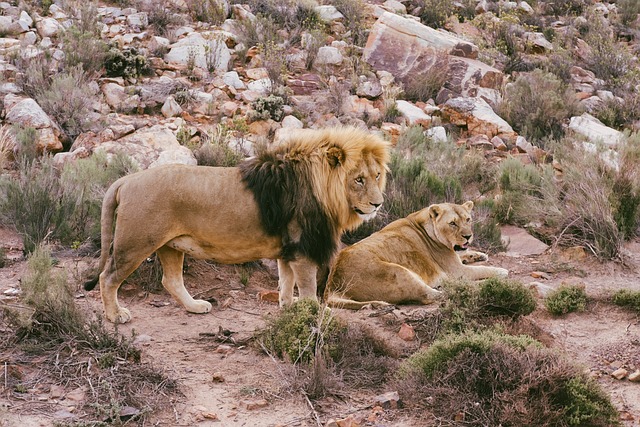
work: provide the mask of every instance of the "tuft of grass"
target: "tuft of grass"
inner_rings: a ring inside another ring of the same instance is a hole
[[[499,222],[495,214],[495,204],[494,200],[489,199],[485,199],[475,203],[474,207],[473,220],[474,246],[478,247],[483,251],[491,253],[505,252],[506,248],[503,242]]]
[[[3,169],[8,168],[9,165],[14,158],[13,150],[14,146],[11,129],[9,126],[2,126],[0,129],[0,171]]]
[[[406,99],[413,101],[419,101],[426,102],[431,99],[435,99],[437,94],[446,82],[449,72],[449,65],[448,54],[443,51],[436,54],[434,58],[434,62],[428,70],[422,73],[415,73],[405,79],[404,91]]]
[[[537,69],[529,73],[520,74],[513,84],[506,86],[503,100],[499,106],[498,111],[501,116],[513,126],[514,130],[524,135],[533,142],[540,144],[546,137],[561,138],[564,134],[564,122],[569,118],[579,112],[578,101],[572,89],[551,73]]]
[[[232,135],[232,130],[220,125],[218,125],[212,134],[206,134],[206,138],[203,138],[201,144],[194,149],[194,154],[197,160],[198,165],[211,166],[232,167],[237,165],[245,156],[240,150],[230,146],[230,142]]]
[[[512,336],[490,331],[448,336],[438,340],[426,349],[415,353],[400,367],[397,385],[404,402],[418,406],[425,407],[445,423],[457,424],[462,421],[467,425],[534,425],[548,427],[562,425],[619,426],[617,411],[604,391],[578,367],[573,365],[557,352],[542,347],[540,343],[527,336]]]
[[[587,301],[587,295],[585,290],[582,286],[568,285],[561,285],[560,287],[549,294],[544,301],[544,305],[551,314],[558,316],[577,311],[583,311],[586,309]]]
[[[202,22],[210,23],[215,25],[219,25],[223,23],[227,17],[227,11],[225,8],[225,2],[220,0],[187,0],[187,7],[193,19]]]
[[[637,312],[640,312],[640,291],[635,291],[627,289],[622,289],[615,292],[612,296],[612,300],[613,304],[623,307],[628,308]]]

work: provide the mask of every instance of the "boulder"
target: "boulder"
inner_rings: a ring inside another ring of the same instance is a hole
[[[161,113],[162,113],[164,117],[168,118],[177,116],[181,114],[183,110],[182,108],[174,98],[173,96],[168,96],[163,105],[161,109]]]
[[[516,257],[523,256],[538,255],[543,253],[547,250],[549,246],[532,236],[524,229],[509,225],[501,226],[502,241],[507,247],[506,255]]]
[[[466,127],[470,136],[482,134],[491,139],[495,136],[499,136],[503,139],[511,140],[515,139],[516,134],[510,125],[496,114],[487,102],[480,98],[464,98],[461,97],[449,99],[442,107],[442,113],[443,117],[453,124]]]
[[[52,18],[44,18],[37,22],[36,23],[36,28],[41,38],[50,37],[55,37],[60,33],[64,31],[62,26],[56,19]]]
[[[170,46],[170,51],[165,55],[164,59],[168,63],[180,64],[186,66],[193,60],[194,65],[202,69],[214,69],[217,71],[227,71],[231,55],[229,48],[227,47],[223,38],[214,36],[213,33],[208,41],[201,33],[193,32]]]
[[[169,129],[161,125],[155,125],[148,128],[143,128],[131,134],[125,136],[115,141],[110,141],[99,144],[95,150],[102,150],[109,154],[114,154],[120,152],[128,155],[138,164],[141,169],[146,169],[152,165],[156,166],[160,164],[173,163],[196,164],[197,162],[190,150],[180,145],[174,133]],[[169,152],[165,154],[161,153]]]
[[[330,46],[324,46],[319,48],[314,64],[315,67],[330,65],[341,65],[344,59],[338,48]]]
[[[110,82],[102,86],[101,90],[104,95],[106,102],[114,111],[128,113],[134,111],[140,103],[140,95],[131,95],[126,92],[124,87],[116,83]]]
[[[427,127],[431,124],[432,118],[428,115],[421,109],[415,105],[407,101],[403,100],[396,100],[396,107],[401,115],[406,120],[408,125],[422,125]]]
[[[426,73],[444,66],[448,67],[446,82],[454,96],[478,96],[479,88],[486,88],[496,91],[501,87],[503,79],[502,72],[477,60],[478,49],[475,45],[444,30],[435,30],[412,19],[385,12],[380,17],[373,26],[363,52],[363,58],[376,70],[389,72],[399,81],[406,83],[414,76]],[[446,60],[443,64],[443,53]]]
[[[602,143],[610,147],[614,148],[622,141],[623,135],[622,133],[605,125],[595,117],[588,113],[584,113],[580,116],[575,116],[570,119],[569,129],[574,132],[585,137],[590,143]]]
[[[28,127],[35,128],[37,133],[36,140],[36,145],[39,152],[57,152],[63,150],[63,145],[59,138],[60,134],[59,130],[57,126],[34,100],[30,98],[22,98],[11,95],[5,96],[5,104],[6,114],[5,119],[7,123],[18,125],[22,127]]]

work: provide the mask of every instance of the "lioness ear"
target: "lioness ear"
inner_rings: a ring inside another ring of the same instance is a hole
[[[466,201],[462,206],[469,212],[473,209],[474,205],[475,204],[471,201]]]
[[[327,158],[328,162],[331,167],[335,167],[340,165],[344,163],[345,159],[345,152],[341,148],[333,146],[327,150]]]
[[[440,206],[438,205],[431,205],[429,208],[429,214],[431,218],[435,220],[436,219],[442,214],[442,210]]]

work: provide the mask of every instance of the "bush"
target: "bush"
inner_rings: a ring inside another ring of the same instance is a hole
[[[545,306],[550,313],[554,315],[562,315],[577,311],[583,311],[586,309],[587,297],[584,287],[571,285],[561,285],[560,287],[549,294],[544,301]]]
[[[231,167],[235,166],[243,160],[244,154],[240,151],[231,147],[229,143],[232,134],[230,130],[220,125],[219,124],[211,136],[207,134],[207,138],[203,138],[203,142],[193,151],[199,165],[212,166]]]
[[[284,104],[284,100],[282,97],[274,95],[271,95],[259,98],[252,103],[252,107],[254,112],[250,113],[250,120],[267,120],[271,119],[277,121],[282,120],[284,113],[283,108]]]
[[[490,253],[496,253],[505,251],[506,247],[502,241],[501,231],[499,223],[494,212],[495,206],[495,202],[489,198],[475,203],[473,214],[473,229],[474,239],[473,244],[478,247],[483,251]]]
[[[538,342],[527,336],[511,336],[489,331],[448,336],[435,342],[428,348],[413,355],[402,365],[397,385],[404,401],[425,407],[439,419],[452,425],[461,422],[468,426],[507,425],[517,426],[526,425],[546,426],[573,425],[606,426],[618,425],[617,411],[604,391],[591,379],[556,352],[542,347]]]
[[[612,302],[616,305],[629,308],[637,312],[640,312],[640,291],[635,291],[627,289],[622,289],[615,292],[612,297]]]
[[[435,99],[438,93],[445,83],[447,79],[449,71],[449,65],[448,54],[441,52],[436,54],[433,64],[425,71],[421,73],[415,73],[406,78],[404,86],[404,91],[406,99],[413,101],[419,101],[426,102],[431,99]]]
[[[73,212],[74,206],[73,202],[64,196],[63,190],[51,160],[48,156],[42,162],[22,163],[18,176],[14,178],[4,177],[0,180],[0,214],[4,223],[12,225],[22,237],[25,252],[30,253],[34,251],[38,245],[48,237],[55,237],[65,226],[67,217]]]
[[[73,24],[63,33],[63,44],[62,49],[65,55],[64,64],[67,69],[76,67],[81,64],[83,70],[90,75],[98,74],[103,67],[105,58],[107,54],[108,46],[100,37],[100,27],[98,24],[98,12],[95,4],[88,2],[82,2],[77,12],[77,18]]]
[[[498,109],[498,113],[513,126],[514,130],[539,144],[546,137],[560,138],[564,133],[563,123],[570,117],[578,113],[578,101],[574,94],[574,91],[552,74],[541,70],[534,70],[533,72],[519,75],[513,84],[506,86],[504,97]]]
[[[499,320],[509,320],[514,321],[533,312],[536,307],[536,302],[530,290],[519,282],[502,278],[491,278],[483,281],[477,286],[465,280],[457,280],[445,281],[442,285],[445,295],[442,311],[441,334],[451,332],[462,332],[468,330],[478,330],[485,329]]]
[[[225,2],[220,0],[187,0],[187,7],[193,19],[202,22],[211,23],[215,25],[219,25],[223,23],[227,17],[225,9]]]
[[[337,332],[341,327],[331,314],[330,309],[320,306],[317,302],[310,299],[303,299],[282,310],[277,317],[271,320],[265,329],[259,335],[259,341],[268,351],[282,358],[286,358],[295,364],[311,362],[315,356],[317,351],[321,351],[325,342],[329,342],[327,337]]]
[[[107,76],[113,77],[136,78],[147,74],[151,71],[146,57],[140,54],[136,48],[129,48],[121,50],[115,46],[112,46],[107,53],[106,58],[104,63]]]
[[[637,18],[640,13],[640,3],[634,0],[620,0],[616,2],[618,14],[620,21],[623,25],[628,26],[632,24]]]
[[[53,76],[49,85],[43,87],[36,90],[35,99],[42,108],[64,131],[71,142],[78,135],[88,128],[92,121],[89,114],[92,110],[92,104],[97,100],[98,87],[92,83],[88,75],[83,70],[81,66],[76,66]]]
[[[455,13],[456,7],[452,1],[448,0],[443,1],[441,0],[424,0],[419,2],[420,10],[419,18],[422,23],[433,28],[443,28],[448,18]]]
[[[350,35],[350,37],[352,44],[363,47],[366,42],[368,35],[366,29],[365,15],[366,5],[363,0],[334,0],[332,3],[345,18],[344,22]]]
[[[35,161],[39,157],[37,140],[38,138],[38,133],[37,129],[30,127],[24,127],[15,125],[11,131],[15,133],[16,147],[15,146],[16,159],[19,164],[29,164]]]

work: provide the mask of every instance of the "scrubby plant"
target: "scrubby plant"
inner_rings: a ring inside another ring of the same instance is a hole
[[[620,0],[616,2],[616,7],[620,21],[623,25],[628,26],[632,24],[637,19],[640,14],[640,3],[634,0]]]
[[[552,292],[545,298],[544,303],[545,306],[550,313],[557,316],[578,311],[583,311],[586,309],[587,299],[587,295],[583,286],[569,285],[562,285]]]
[[[640,312],[640,291],[636,291],[628,289],[622,289],[615,292],[612,296],[612,300],[613,304],[631,309],[637,312]]]
[[[578,367],[553,350],[543,348],[541,344],[527,336],[511,336],[489,331],[448,336],[436,341],[426,349],[412,355],[401,367],[397,384],[404,402],[425,407],[443,422],[454,424],[461,422],[469,426],[504,425],[570,426],[574,425],[607,426],[619,425],[617,411],[604,391]]]
[[[279,357],[288,359],[293,363],[310,363],[316,355],[316,350],[322,350],[318,346],[331,341],[326,338],[331,334],[335,335],[342,326],[335,318],[327,307],[320,306],[318,302],[311,299],[303,299],[283,309],[277,317],[271,320],[265,329],[259,335],[259,341],[268,351]]]
[[[112,46],[107,53],[104,64],[107,76],[113,77],[136,78],[148,74],[151,70],[147,58],[143,55],[135,48],[129,48],[122,50],[116,46]]]
[[[3,223],[13,226],[22,237],[24,249],[27,253],[31,253],[36,247],[48,237],[54,236],[65,227],[65,221],[74,209],[73,202],[64,196],[63,190],[50,158],[46,157],[40,162],[22,163],[18,174],[15,178],[7,177],[2,177],[0,181],[0,213]]]
[[[16,160],[22,164],[29,164],[36,160],[39,154],[38,151],[38,133],[37,129],[28,126],[26,127],[14,125],[12,131],[15,135],[16,146],[15,148]]]
[[[76,66],[53,76],[49,85],[36,90],[35,99],[42,108],[65,132],[69,140],[73,140],[92,123],[89,114],[92,110],[92,104],[97,100],[98,87],[92,83],[90,78],[81,66]]]
[[[552,171],[542,170],[534,165],[524,164],[516,158],[508,158],[499,164],[498,181],[502,193],[496,203],[494,211],[497,219],[502,223],[510,223],[523,225],[538,217],[539,211],[535,207],[544,197],[544,186],[547,182],[545,176]]]
[[[349,37],[353,44],[357,46],[364,46],[368,35],[366,30],[365,15],[366,5],[363,0],[334,0],[332,3],[345,18],[344,22],[350,35]]]
[[[573,91],[565,84],[552,74],[541,70],[534,70],[533,72],[520,75],[513,84],[507,85],[503,100],[499,105],[498,112],[518,132],[525,135],[535,143],[539,143],[546,137],[560,138],[564,133],[563,125],[565,120],[579,112],[578,102]]]
[[[443,282],[444,299],[442,310],[441,335],[450,332],[462,332],[468,330],[478,330],[485,329],[501,319],[514,321],[533,312],[536,307],[536,301],[531,291],[518,281],[501,278],[491,278],[483,281],[477,286],[465,280],[451,280]]]
[[[98,14],[96,5],[91,2],[82,2],[76,12],[76,18],[71,26],[64,31],[63,38],[64,66],[68,69],[81,65],[84,71],[91,75],[98,74],[102,69],[108,49],[107,43],[102,40],[100,36],[100,27],[98,21]]]
[[[449,17],[455,14],[456,6],[453,1],[447,0],[443,1],[437,0],[421,0],[415,5],[420,7],[420,12],[419,17],[421,22],[426,25],[433,28],[443,28]]]
[[[154,3],[147,11],[148,15],[148,21],[149,25],[154,31],[158,35],[165,37],[169,35],[172,27],[176,27],[184,24],[184,19],[181,15],[176,13],[164,4],[159,5]]]
[[[259,98],[252,103],[253,111],[249,114],[251,120],[266,120],[271,119],[277,121],[281,121],[284,115],[283,109],[284,101],[282,97],[274,95],[267,95],[269,96]]]
[[[2,126],[0,129],[0,171],[8,166],[10,162],[14,157],[13,152],[14,145],[11,131],[9,126]]]
[[[225,2],[220,0],[188,0],[186,3],[189,11],[194,20],[210,23],[215,25],[219,25],[223,23],[227,17],[225,7]]]
[[[504,251],[506,248],[503,242],[499,223],[494,212],[495,206],[494,200],[490,199],[485,199],[475,203],[473,211],[473,232],[474,236],[473,245],[488,253],[495,253]]]

